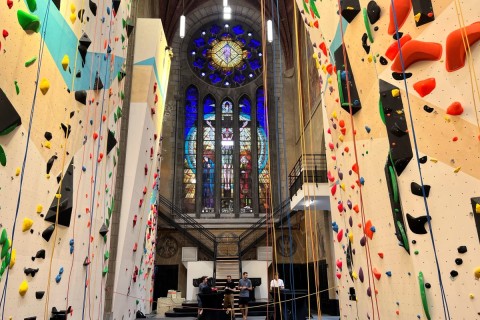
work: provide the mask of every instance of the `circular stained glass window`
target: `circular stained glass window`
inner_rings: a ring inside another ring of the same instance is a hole
[[[209,84],[219,87],[225,88],[242,86],[257,78],[262,72],[262,60],[261,43],[260,38],[250,31],[242,24],[234,24],[231,27],[229,24],[221,25],[215,23],[210,25],[205,26],[195,33],[189,46],[189,62],[192,69],[196,75]]]

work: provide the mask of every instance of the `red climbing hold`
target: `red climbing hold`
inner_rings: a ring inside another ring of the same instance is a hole
[[[344,203],[340,202],[337,207],[339,212],[342,213],[344,210],[343,204]]]
[[[333,143],[331,141],[329,144],[329,148],[332,150],[334,150],[335,147]]]
[[[397,55],[399,51],[398,44],[398,42],[400,42],[400,47],[403,47],[404,44],[412,39],[410,35],[406,34],[402,36],[399,41],[397,41],[393,42],[389,47],[385,53],[385,56],[389,59],[393,61]]]
[[[435,61],[440,59],[442,55],[442,46],[440,43],[419,41],[417,40],[412,40],[405,43],[405,44],[402,48],[402,52],[404,63],[403,67],[408,70],[408,67],[416,62],[426,60],[431,60]],[[402,62],[399,55],[397,55],[391,66],[391,70],[399,73],[403,72],[402,66]]]
[[[340,242],[341,242],[341,241],[343,238],[343,229],[342,229],[338,232],[337,237],[337,241]]]
[[[341,271],[342,269],[343,264],[341,260],[337,260],[336,263],[336,265]]]
[[[340,129],[342,130],[340,130],[343,135],[347,134],[346,133],[346,128],[344,127],[342,128]]]
[[[105,122],[107,118],[106,115],[103,115],[102,117],[102,121]]]
[[[333,182],[335,179],[333,175],[332,175],[330,171],[327,172],[327,177],[330,182]]]
[[[381,276],[381,274],[376,268],[372,268],[374,269],[372,270],[374,275],[377,280],[380,280]]]
[[[338,273],[337,271],[336,276],[339,280],[341,277],[341,273]]]
[[[460,115],[462,114],[464,110],[460,102],[455,101],[448,107],[446,113],[450,115]]]
[[[398,29],[400,29],[403,25],[408,17],[409,14],[411,10],[412,6],[411,0],[394,0],[393,3],[396,15],[396,21],[394,20],[394,14],[392,6],[390,6],[390,20],[388,28],[388,35],[392,35],[396,32],[396,28],[395,23],[396,22],[397,24]]]
[[[13,6],[13,1],[11,0],[7,0],[7,5],[9,8],[10,10]]]
[[[456,136],[452,138],[453,143],[454,142],[458,141],[458,136],[457,138]]]
[[[364,230],[365,235],[370,239],[372,240],[373,236],[373,231],[371,230],[372,224],[373,223],[369,220],[368,220],[365,225]]]
[[[384,253],[380,252],[378,253],[379,257],[383,259],[384,257]]]
[[[149,165],[145,164],[144,172],[145,176],[148,174],[148,166]]]
[[[356,204],[353,208],[353,210],[357,213],[359,213],[359,206],[357,205]]]
[[[413,86],[413,87],[422,98],[432,92],[435,88],[436,86],[436,82],[435,78],[430,78],[416,82]]]
[[[464,45],[465,33],[470,48],[476,41],[480,40],[480,22],[476,22],[464,28],[462,33],[462,29],[458,29],[452,32],[447,36],[446,43],[446,69],[449,73],[455,71],[464,67],[466,58],[466,46]]]
[[[359,174],[359,168],[357,163],[355,163],[352,167],[352,171],[353,171],[357,174]]]
[[[339,126],[342,128],[346,127],[345,126],[345,122],[343,119],[339,121]]]
[[[93,134],[93,138],[95,141],[98,137],[98,134],[99,133],[95,132]]]
[[[349,148],[347,145],[344,149],[344,150],[347,154],[349,152]]]
[[[9,34],[7,30],[3,29],[3,34],[2,32],[3,38],[7,38]]]
[[[331,76],[333,72],[333,68],[332,64],[328,64],[326,67],[326,70]]]
[[[337,188],[337,186],[338,185],[334,184],[331,189],[331,193],[333,197],[334,196],[336,192]]]
[[[323,42],[318,45],[319,47],[322,51],[325,57],[326,55],[327,57],[327,50],[326,46],[324,42]]]

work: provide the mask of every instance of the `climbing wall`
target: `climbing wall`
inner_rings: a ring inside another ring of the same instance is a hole
[[[115,270],[123,276],[114,288],[105,289],[111,251],[124,251],[124,247],[110,249],[111,224],[115,210],[113,203],[118,168],[117,163],[125,141],[120,141],[125,81],[125,63],[128,41],[134,25],[129,21],[131,0],[93,0],[9,1],[2,3],[0,27],[3,33],[0,39],[0,63],[1,67],[0,88],[0,244],[1,253],[0,284],[2,291],[0,303],[1,319],[30,319],[41,318],[64,319],[67,312],[73,319],[104,319],[105,297],[136,276],[132,270],[137,266],[144,282],[151,281],[151,273],[142,272],[140,258],[125,271]],[[133,189],[123,197],[144,201],[142,210],[137,210],[139,235],[138,247],[144,266],[152,260],[152,228],[155,222],[151,196],[158,188],[158,176],[155,176],[157,144],[153,139],[148,144],[148,153],[153,148],[153,161],[149,161],[148,179],[141,189]],[[136,301],[129,299],[124,305],[118,306],[119,312],[131,319],[137,309]],[[132,253],[133,241],[118,242]],[[137,298],[146,300],[148,304],[151,293],[147,291]],[[131,254],[120,258],[134,262],[136,257]],[[125,174],[131,175],[137,168],[128,167]],[[134,163],[141,167],[142,177],[145,163]],[[157,122],[151,129],[160,130]]]
[[[313,59],[317,64],[322,87],[329,184],[331,189],[332,224],[338,292],[342,319],[480,319],[480,197],[480,112],[478,41],[480,37],[480,11],[477,1],[344,0],[340,1],[297,0],[300,20],[306,24],[315,52]]]

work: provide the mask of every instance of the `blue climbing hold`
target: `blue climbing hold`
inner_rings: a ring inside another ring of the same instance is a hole
[[[388,277],[391,277],[392,274],[391,271],[387,271],[386,274]]]

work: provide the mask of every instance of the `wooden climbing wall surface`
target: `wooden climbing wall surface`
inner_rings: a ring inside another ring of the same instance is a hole
[[[480,206],[478,198],[480,193],[480,133],[478,120],[480,108],[478,43],[480,31],[480,10],[476,1],[344,0],[338,1],[298,0],[299,17],[306,25],[318,59],[322,87],[326,144],[330,186],[338,185],[331,201],[338,292],[342,319],[476,319],[480,317],[480,229]],[[467,41],[463,42],[459,28],[465,26]],[[471,59],[464,45],[468,43],[475,60]],[[422,192],[421,171],[425,193]],[[399,44],[403,47],[399,55]]]
[[[107,292],[116,292],[112,299],[135,292],[136,296],[117,306],[118,318],[133,319],[136,310],[149,311],[151,306],[151,287],[156,218],[152,203],[157,192],[161,116],[151,114],[151,109],[161,102],[159,110],[163,113],[163,99],[155,101],[156,90],[152,81],[148,110],[150,130],[144,150],[148,162],[136,163],[142,175],[141,187],[123,195],[136,203],[132,212],[138,216],[136,223],[125,220],[125,230],[137,236],[136,240],[119,241],[119,245],[126,247],[129,254],[116,256],[130,262],[127,269],[116,271],[122,276],[115,285],[107,288],[109,260],[112,252],[124,251],[123,247],[110,248],[116,178],[121,150],[120,127],[122,122],[125,78],[125,62],[129,37],[134,27],[130,20],[131,0],[99,1],[95,0],[9,1],[3,3],[1,10],[0,62],[1,66],[0,91],[0,244],[1,251],[0,284],[2,291],[0,309],[2,319],[63,318],[54,311],[67,311],[72,319],[94,318],[103,319]],[[56,227],[54,228],[57,209],[59,213]],[[144,174],[146,164],[150,169]]]

